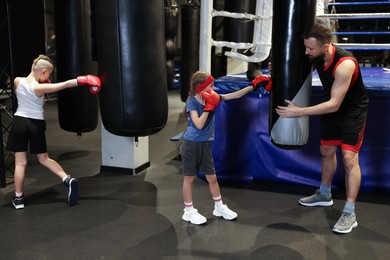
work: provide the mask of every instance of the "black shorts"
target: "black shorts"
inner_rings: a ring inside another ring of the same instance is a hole
[[[198,170],[199,171],[204,174],[209,175],[215,174],[215,170],[214,165],[211,148],[211,142],[194,142],[183,140],[181,147],[181,158],[183,170],[183,174],[186,176],[195,176]]]
[[[321,118],[321,145],[340,145],[342,149],[346,150],[350,150],[355,152],[359,152],[363,141],[364,132],[366,123],[367,115],[367,109],[357,114],[343,114],[335,113],[323,115]]]
[[[30,152],[34,154],[38,154],[47,152],[46,136],[45,135],[46,128],[46,124],[44,120],[33,119],[16,116],[13,119],[13,121],[7,142],[7,150],[14,152],[23,152],[28,151],[28,147],[30,147]]]

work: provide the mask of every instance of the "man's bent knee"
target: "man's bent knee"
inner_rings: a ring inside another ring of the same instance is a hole
[[[329,146],[321,145],[320,148],[320,152],[323,157],[333,157],[336,152],[337,148],[336,146]]]

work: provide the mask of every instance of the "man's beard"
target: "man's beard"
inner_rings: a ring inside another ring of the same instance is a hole
[[[312,64],[317,65],[323,65],[325,54],[326,53],[323,53],[315,57],[309,57],[309,60]]]

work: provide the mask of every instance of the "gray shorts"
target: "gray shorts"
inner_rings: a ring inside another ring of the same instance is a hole
[[[181,147],[181,158],[183,171],[183,175],[188,176],[195,176],[198,171],[202,173],[207,175],[211,175],[215,174],[215,170],[214,165],[211,148],[211,142],[194,142],[183,140]]]

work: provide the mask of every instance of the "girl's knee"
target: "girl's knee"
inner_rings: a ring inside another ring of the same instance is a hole
[[[49,159],[49,157],[47,153],[43,153],[45,154],[37,154],[37,157],[40,164],[45,165],[46,163]]]
[[[217,179],[216,174],[209,174],[211,175],[206,175],[206,180],[207,178],[208,183],[212,183],[210,184],[215,183],[217,182]]]
[[[186,183],[192,184],[194,182],[195,178],[195,176],[184,176],[183,181]]]
[[[15,164],[16,166],[25,167],[27,166],[27,162],[28,162],[26,153],[20,152],[22,153],[15,153]]]
[[[26,168],[27,166],[27,160],[18,160],[20,161],[15,161],[15,166],[20,167]]]

